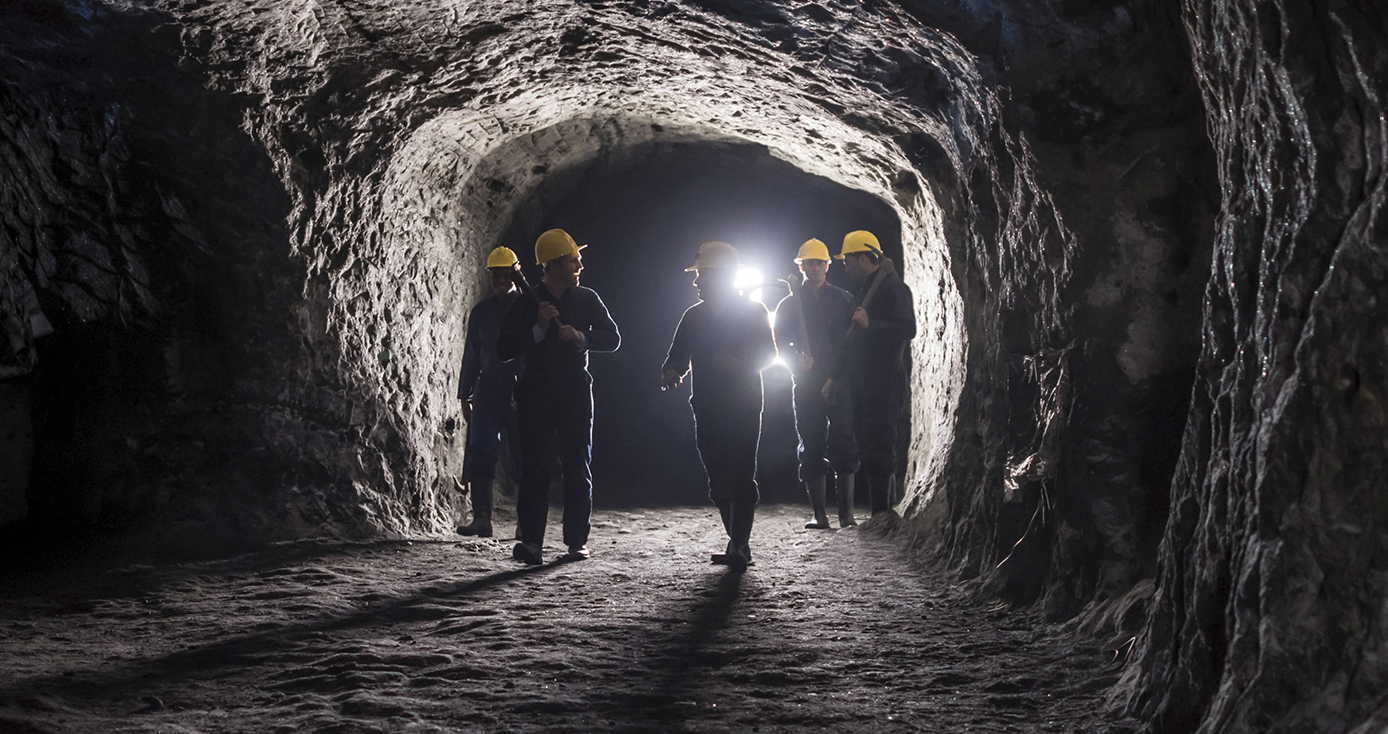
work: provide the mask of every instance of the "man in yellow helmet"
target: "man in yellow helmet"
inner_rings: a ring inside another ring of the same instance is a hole
[[[853,294],[826,282],[830,256],[826,245],[818,239],[810,239],[801,246],[795,259],[805,280],[778,304],[775,333],[778,350],[785,355],[793,377],[793,400],[798,437],[799,475],[811,503],[814,518],[804,526],[813,530],[830,528],[826,510],[827,475],[831,468],[835,473],[839,525],[844,528],[856,524],[853,514],[854,476],[859,468],[847,394],[833,404],[825,400],[821,390],[828,379],[830,370],[842,347],[854,306]]]
[[[917,332],[912,293],[887,264],[880,245],[872,233],[860,230],[846,234],[839,256],[850,279],[859,287],[851,317],[851,332],[832,369],[823,391],[827,399],[835,399],[841,383],[846,382],[852,399],[854,431],[863,471],[866,475],[873,516],[889,512],[889,481],[895,471],[898,422],[909,393],[905,362],[906,347]]]
[[[666,391],[680,386],[692,369],[691,404],[696,422],[696,443],[708,476],[710,498],[718,508],[729,540],[725,553],[713,554],[713,562],[741,570],[751,563],[750,536],[759,495],[755,477],[763,398],[761,370],[770,365],[776,354],[767,311],[764,305],[739,296],[734,286],[738,263],[737,251],[727,242],[709,241],[700,244],[694,263],[685,270],[697,272],[694,282],[701,300],[683,313],[663,367],[662,386]]]
[[[522,359],[522,369],[515,389],[520,425],[522,468],[517,500],[517,541],[512,557],[526,564],[541,564],[548,503],[550,468],[557,448],[564,486],[563,537],[570,560],[587,559],[592,501],[591,455],[592,435],[592,379],[587,369],[589,352],[610,352],[619,348],[620,332],[597,293],[578,284],[583,267],[580,247],[562,228],[542,232],[535,244],[536,260],[544,269],[543,281],[524,297],[517,298],[508,310],[496,349],[503,360]]]
[[[467,536],[492,537],[493,483],[496,465],[501,453],[503,435],[511,456],[511,476],[515,476],[517,465],[515,461],[517,420],[512,398],[520,363],[505,363],[497,356],[496,346],[503,318],[516,296],[512,275],[517,256],[508,247],[498,247],[490,253],[486,264],[490,280],[490,295],[474,307],[469,316],[458,395],[463,402],[463,416],[468,425],[464,472],[470,495],[473,515],[472,522],[457,529],[458,533]]]

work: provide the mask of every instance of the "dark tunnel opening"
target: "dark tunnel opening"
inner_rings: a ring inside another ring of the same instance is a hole
[[[532,256],[534,237],[542,230],[561,226],[589,246],[584,252],[583,283],[599,292],[623,332],[623,345],[616,353],[594,355],[594,502],[599,508],[705,504],[707,500],[706,479],[696,450],[687,389],[667,394],[658,389],[659,368],[682,312],[697,300],[686,268],[699,242],[718,238],[738,247],[742,267],[757,270],[767,284],[759,298],[772,310],[786,291],[774,281],[798,272],[792,258],[800,244],[811,237],[821,239],[836,253],[844,233],[860,228],[875,232],[889,256],[901,263],[901,222],[891,207],[872,195],[808,173],[772,156],[764,146],[721,143],[654,143],[632,152],[617,165],[601,160],[547,178],[532,200],[553,202],[512,222],[500,242],[518,253],[532,278],[539,278]],[[764,502],[794,502],[804,499],[797,477],[796,440],[789,371],[777,364],[763,373],[765,401],[757,477]],[[830,282],[852,289],[840,267],[832,267]]]

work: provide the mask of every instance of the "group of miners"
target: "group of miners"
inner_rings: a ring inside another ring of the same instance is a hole
[[[777,306],[774,331],[766,306],[739,293],[736,282],[740,259],[734,246],[717,240],[701,243],[690,267],[700,300],[683,313],[662,368],[662,389],[674,390],[690,379],[697,447],[708,476],[710,497],[718,508],[729,542],[711,561],[740,570],[751,564],[750,536],[759,495],[755,476],[763,400],[761,373],[781,354],[792,372],[800,475],[815,515],[806,528],[827,529],[827,476],[834,473],[840,527],[853,526],[854,475],[864,473],[873,515],[888,512],[890,480],[895,471],[898,423],[907,394],[906,347],[917,331],[911,294],[872,233],[861,230],[847,234],[837,257],[857,289],[856,295],[826,282],[831,259],[827,245],[816,238],[803,243],[795,259],[802,277],[787,281],[790,292]],[[587,353],[616,351],[620,343],[619,330],[596,292],[579,284],[583,248],[563,229],[551,229],[539,236],[534,251],[544,279],[533,287],[520,275],[516,253],[504,246],[494,249],[487,260],[492,293],[473,309],[469,318],[459,393],[468,430],[464,472],[473,508],[472,522],[457,529],[461,535],[492,536],[492,487],[504,435],[515,437],[509,464],[518,473],[515,560],[540,565],[549,503],[550,472],[557,456],[563,484],[563,538],[569,560],[587,559],[592,501],[591,457],[593,401]]]

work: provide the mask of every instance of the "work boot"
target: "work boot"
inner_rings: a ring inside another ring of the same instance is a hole
[[[826,512],[826,479],[823,475],[809,479],[804,482],[814,515],[814,520],[805,524],[805,529],[826,529],[830,527]]]
[[[732,505],[731,519],[732,531],[730,539],[733,547],[733,554],[729,565],[738,570],[744,569],[752,563],[750,549],[750,534],[753,526],[755,510],[755,502],[739,502]]]
[[[890,509],[889,491],[890,487],[890,474],[869,474],[867,478],[870,498],[872,516],[876,517],[880,514],[888,513]]]
[[[752,563],[750,551],[750,534],[754,519],[755,503],[737,503],[729,505],[727,514],[730,539],[725,552],[721,554],[713,554],[711,559],[714,564],[727,565],[736,570],[743,570]]]
[[[474,480],[470,482],[470,491],[473,515],[472,521],[468,524],[457,528],[457,533],[464,536],[473,536],[485,538],[492,537],[493,533],[491,522],[493,507],[493,499],[491,478]]]
[[[715,565],[734,565],[737,554],[737,550],[735,542],[730,538],[723,553],[715,553],[711,555],[711,562]]]
[[[717,503],[717,505],[726,535],[732,536],[731,513],[731,504],[727,501],[722,501]],[[734,552],[734,544],[730,539],[723,553],[715,553],[711,555],[711,562],[716,565],[730,565],[730,558]]]
[[[857,525],[854,515],[854,474],[841,473],[836,476],[836,489],[838,508],[838,517],[841,528]]]
[[[523,542],[517,543],[513,549],[513,559],[529,565],[540,565],[543,563],[542,552],[542,547],[538,544]]]

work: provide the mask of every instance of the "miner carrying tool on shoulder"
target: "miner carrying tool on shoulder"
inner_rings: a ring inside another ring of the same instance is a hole
[[[618,329],[597,293],[578,284],[583,267],[579,246],[562,228],[542,232],[535,244],[536,261],[544,268],[543,281],[533,289],[517,274],[525,294],[511,303],[496,348],[501,359],[523,359],[516,389],[522,462],[517,502],[517,541],[512,557],[532,566],[541,563],[547,514],[551,466],[557,446],[564,487],[563,538],[570,560],[587,559],[592,501],[591,453],[593,404],[591,376],[587,369],[589,352],[612,352],[621,344]]]
[[[739,263],[736,250],[727,242],[707,241],[699,245],[694,263],[685,272],[697,272],[694,282],[701,300],[683,313],[663,367],[662,389],[671,390],[682,384],[692,368],[691,404],[695,418],[697,446],[709,480],[710,497],[719,510],[729,540],[725,552],[712,555],[713,562],[741,570],[751,563],[750,536],[759,495],[756,480],[756,462],[763,402],[761,370],[773,363],[776,353],[767,310],[763,305],[740,296],[733,285]]]
[[[776,345],[790,368],[794,382],[793,401],[798,438],[799,477],[807,492],[815,518],[804,527],[814,529],[830,528],[826,511],[827,475],[831,468],[835,474],[839,526],[846,527],[856,525],[853,513],[854,477],[859,465],[853,432],[849,391],[840,391],[836,404],[827,403],[822,391],[837,357],[842,349],[855,304],[853,295],[826,281],[830,258],[827,246],[819,239],[810,239],[801,245],[796,260],[804,279],[803,283],[788,282],[792,292],[777,305],[775,327]]]
[[[908,379],[905,366],[905,349],[917,331],[911,291],[896,274],[890,260],[886,260],[876,236],[860,229],[845,235],[838,259],[844,261],[845,271],[858,288],[848,334],[823,389],[826,400],[835,402],[842,382],[847,384],[853,405],[854,432],[863,470],[866,475],[873,516],[889,512],[889,481],[895,471],[898,423],[904,401],[909,398]]]
[[[492,537],[493,481],[503,442],[511,455],[510,476],[516,476],[517,422],[513,395],[520,362],[505,363],[499,358],[496,347],[503,319],[517,293],[511,276],[518,257],[508,247],[498,247],[489,254],[486,265],[490,280],[490,295],[474,307],[469,316],[458,395],[462,402],[463,416],[468,425],[464,473],[469,488],[473,517],[471,522],[457,529],[458,533],[467,536]]]

